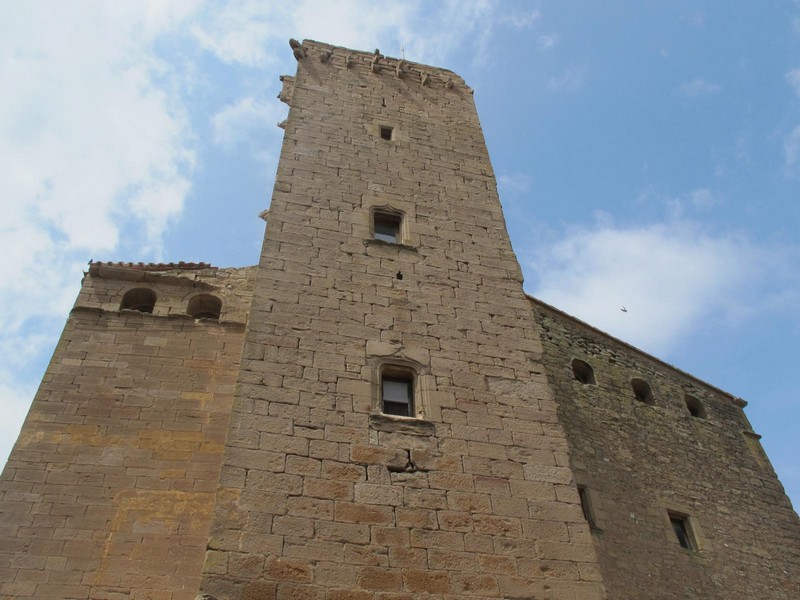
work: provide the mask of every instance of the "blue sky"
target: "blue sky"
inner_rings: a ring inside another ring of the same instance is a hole
[[[794,503],[800,502],[799,400],[794,379],[800,359],[800,240],[800,3],[795,1],[735,2],[708,1],[512,2],[469,0],[436,2],[230,2],[223,5],[189,0],[169,2],[4,3],[0,8],[0,191],[2,201],[0,324],[0,462],[11,447],[79,287],[88,260],[207,261],[222,267],[256,263],[264,227],[257,213],[268,206],[287,107],[276,99],[280,75],[295,73],[288,37],[314,39],[431,64],[456,70],[473,87],[514,246],[525,273],[526,291],[750,402],[747,412]]]

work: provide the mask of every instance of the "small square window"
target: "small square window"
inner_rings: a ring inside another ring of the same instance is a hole
[[[410,417],[414,415],[413,376],[409,375],[392,375],[390,376],[383,376],[381,382],[381,410],[385,414]]]
[[[402,219],[400,215],[375,212],[374,217],[373,226],[375,239],[390,243],[399,243]]]
[[[393,128],[389,126],[380,126],[380,135],[381,139],[388,141],[393,141]]]
[[[688,516],[670,512],[669,515],[670,522],[679,544],[682,548],[693,551],[697,549],[697,546],[693,536]]]

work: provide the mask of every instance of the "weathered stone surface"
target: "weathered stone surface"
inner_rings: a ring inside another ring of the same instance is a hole
[[[571,540],[566,527],[581,516],[573,496],[562,502],[557,488],[573,484],[569,465],[556,463],[554,449],[566,450],[549,386],[542,376],[541,349],[504,223],[492,171],[469,87],[451,72],[406,62],[401,79],[395,73],[397,61],[306,41],[308,57],[331,53],[326,61],[299,59],[297,76],[284,79],[283,99],[291,104],[245,345],[248,356],[270,358],[243,362],[223,464],[249,471],[234,511],[218,507],[214,526],[222,552],[237,554],[240,534],[258,529],[285,539],[280,554],[267,558],[305,564],[311,578],[302,593],[359,598],[363,592],[413,597],[421,593],[458,597],[499,597],[504,586],[493,575],[479,576],[484,560],[537,553],[535,535],[548,528],[523,526],[522,519],[551,519],[567,537],[549,538],[544,550],[574,562],[572,571],[552,583],[551,590],[580,581],[579,563],[594,562],[588,537]],[[384,363],[415,370],[416,420],[380,414],[377,373]],[[372,240],[371,213],[377,209],[403,212],[399,244]],[[262,433],[257,441],[241,430],[252,416],[282,414],[286,433]],[[220,574],[218,560],[206,570],[202,589],[215,594],[242,579],[242,574]],[[503,565],[514,578],[514,588],[535,596],[539,576],[521,575],[513,561]],[[256,474],[281,469],[303,480],[292,491]],[[289,515],[274,503],[265,508],[258,497],[286,494]],[[331,565],[351,564],[356,578],[334,576]],[[529,500],[546,497],[554,509],[541,516]],[[281,576],[267,570],[257,578],[276,582],[281,596]],[[511,486],[513,479],[541,486],[531,498],[527,486]],[[309,407],[315,416],[282,410],[289,405]],[[331,445],[326,457],[310,440]],[[470,468],[471,461],[483,461],[485,473]],[[391,128],[390,139],[382,139],[380,127]],[[287,398],[286,389],[299,390],[299,397]],[[429,76],[425,87],[416,72]]]
[[[598,331],[532,298],[530,303],[541,332],[547,370],[570,447],[570,464],[577,483],[586,487],[596,525],[591,536],[600,569],[596,574],[585,542],[569,548],[553,536],[538,543],[539,558],[550,561],[576,561],[586,582],[602,579],[611,598],[705,599],[710,598],[800,598],[800,525],[759,443],[752,444],[751,428],[738,401],[731,396]],[[698,549],[690,552],[680,547],[669,520],[667,510],[690,516]],[[635,400],[631,379],[647,380],[653,393],[653,405]],[[576,358],[592,367],[595,384],[578,382],[571,365]],[[691,416],[685,400],[687,394],[701,401],[705,417]],[[570,523],[568,539],[588,539],[584,525]],[[529,521],[525,528],[536,529],[535,536],[545,538],[541,521]],[[560,508],[541,506],[537,518],[560,513]],[[559,488],[557,496],[570,501]],[[584,560],[574,552],[586,551]],[[563,488],[572,495],[572,485]]]
[[[168,318],[187,309],[187,300],[199,291],[224,298],[222,317],[245,322],[255,269],[185,269],[155,272],[121,266],[103,266],[93,263],[0,482],[0,569],[11,566],[0,578],[0,598],[85,598],[114,600],[141,597],[193,600],[197,593],[215,499],[244,332],[242,323]],[[124,292],[134,286],[147,286],[158,295],[153,314],[118,309]],[[228,553],[208,552],[208,569],[225,574],[229,568]]]
[[[742,411],[744,403],[524,295],[470,89],[449,71],[307,41],[292,45],[298,64],[297,77],[284,77],[280,99],[290,105],[260,267],[218,270],[202,264],[152,265],[93,263],[0,484],[0,596],[14,599],[53,598],[195,600],[393,600],[485,598],[572,600],[708,599],[749,598],[788,600],[800,597],[800,524]],[[379,375],[388,364],[395,376],[414,372],[414,412],[409,418],[381,413]],[[148,287],[158,296],[151,315],[119,307],[126,291]],[[374,239],[373,212],[402,215],[395,243]],[[680,549],[667,512],[688,518],[697,548]],[[201,294],[222,300],[220,320],[188,316]],[[653,398],[638,402],[630,385],[633,377],[648,382]]]

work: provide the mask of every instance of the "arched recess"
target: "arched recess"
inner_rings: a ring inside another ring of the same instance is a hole
[[[684,398],[687,409],[692,417],[704,419],[708,416],[705,408],[703,404],[700,400],[693,396],[686,394]]]
[[[157,299],[155,292],[151,289],[147,288],[134,288],[126,292],[123,297],[120,306],[120,310],[133,310],[145,313],[152,313]]]
[[[577,358],[572,360],[572,369],[575,380],[583,384],[595,384],[596,382],[593,368],[586,362]]]
[[[653,395],[650,385],[642,379],[635,378],[631,380],[631,386],[637,401],[641,402],[648,405],[654,405],[655,401]]]
[[[197,319],[201,318],[218,320],[220,318],[222,306],[222,301],[215,296],[208,294],[201,294],[193,297],[188,301],[187,314]]]

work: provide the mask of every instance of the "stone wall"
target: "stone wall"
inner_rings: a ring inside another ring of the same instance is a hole
[[[800,523],[742,410],[744,402],[531,298],[533,310],[542,332],[545,362],[558,403],[558,412],[570,444],[572,466],[578,483],[584,486],[594,521],[593,538],[608,596],[620,600],[667,600],[750,598],[787,600],[800,598]],[[697,547],[687,550],[680,546],[668,517],[668,513],[688,518]],[[576,358],[592,366],[595,383],[578,382],[571,364]],[[639,379],[649,384],[653,398],[644,402],[636,399],[630,380]],[[686,404],[688,394],[694,415]]]
[[[198,589],[244,331],[244,319],[251,294],[253,269],[154,272],[135,267],[92,265],[0,481],[0,598],[190,600]],[[203,292],[227,296],[223,314],[236,316],[242,323],[186,318],[186,297],[196,292],[200,278]],[[152,314],[118,309],[123,292],[133,286],[153,288],[159,299]]]
[[[202,591],[215,597],[232,599],[395,600],[487,597],[577,600],[605,598],[594,553],[569,466],[566,442],[541,362],[541,348],[521,285],[521,273],[509,243],[492,170],[469,87],[452,72],[305,41],[295,79],[285,77],[282,97],[290,107],[226,447]],[[382,415],[379,397],[381,372],[388,366],[413,372],[416,406],[412,418]],[[403,216],[396,244],[375,239],[372,216],[376,210]]]

